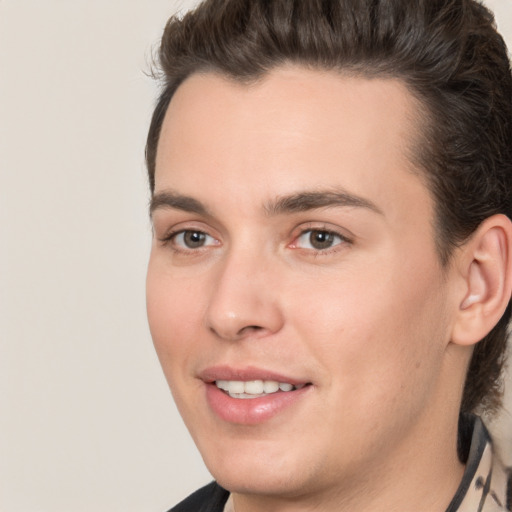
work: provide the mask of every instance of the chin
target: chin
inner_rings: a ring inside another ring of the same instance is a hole
[[[239,443],[235,443],[226,450],[219,450],[216,454],[211,456],[203,455],[206,466],[217,482],[223,487],[231,492],[243,494],[284,496],[291,497],[302,494],[310,484],[311,476],[305,468],[311,469],[313,464],[304,462],[305,457],[301,457],[296,448],[285,447],[285,443],[277,442],[278,446],[268,446],[264,447],[259,443],[246,442],[242,448]]]
[[[276,496],[287,498],[296,497],[304,493],[305,487],[303,483],[301,483],[303,479],[290,473],[284,475],[271,471],[270,472],[256,468],[254,466],[246,471],[232,471],[228,470],[212,471],[212,474],[217,482],[224,488],[233,493],[249,495]]]

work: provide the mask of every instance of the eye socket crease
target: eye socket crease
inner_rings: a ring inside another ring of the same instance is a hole
[[[331,251],[343,243],[351,243],[348,238],[337,232],[332,230],[319,228],[310,228],[302,231],[299,236],[295,238],[290,247],[296,249],[303,249],[321,252]]]
[[[182,250],[194,251],[195,250],[210,246],[215,246],[219,245],[216,241],[214,237],[203,231],[196,229],[184,229],[173,232],[166,236],[163,242],[167,244],[171,243]]]
[[[353,245],[353,239],[335,229],[322,226],[303,227],[303,228],[286,247],[293,250],[298,250],[305,254],[326,255],[337,253],[346,245]],[[158,239],[163,247],[169,247],[174,253],[191,256],[196,255],[203,254],[206,249],[218,247],[223,245],[221,241],[207,231],[190,227],[191,228],[175,229],[169,232],[164,236]]]
[[[289,215],[323,209],[334,208],[360,208],[384,216],[383,211],[376,205],[368,199],[349,193],[342,189],[337,188],[321,191],[304,191],[278,197],[263,204],[263,210],[267,217],[275,217],[283,215]],[[353,239],[334,229],[312,226],[300,235],[295,240],[289,247],[296,249],[302,249],[315,252],[319,254],[327,254],[337,250],[340,245],[353,243]],[[152,197],[150,205],[150,214],[153,218],[153,213],[158,210],[172,209],[196,215],[208,219],[214,219],[215,215],[209,208],[198,199],[168,189],[157,193]],[[186,228],[181,230],[175,230],[159,240],[165,245],[172,244],[178,252],[190,252],[201,251],[214,244],[201,245],[187,248],[185,243],[177,244],[175,239],[179,236],[184,237],[186,232],[199,232],[204,230],[195,228]],[[331,240],[328,247],[316,247],[314,243],[309,247],[300,247],[299,238],[304,242],[305,232],[310,234],[314,232],[325,232]]]
[[[222,242],[217,238],[203,229],[191,228],[180,228],[169,231],[165,235],[155,238],[158,242],[158,246],[163,250],[168,251],[177,258],[176,262],[189,260],[188,261],[192,262],[197,258],[201,258],[209,254],[212,249],[222,247]]]

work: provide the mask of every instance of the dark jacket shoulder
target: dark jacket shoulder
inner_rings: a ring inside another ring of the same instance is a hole
[[[229,496],[229,492],[222,488],[215,482],[211,482],[211,483],[196,491],[181,502],[169,510],[168,512],[222,512],[225,504]]]

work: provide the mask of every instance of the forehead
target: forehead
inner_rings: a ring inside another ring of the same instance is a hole
[[[250,85],[238,83],[214,73],[192,75],[177,90],[170,104],[163,123],[157,155],[155,176],[156,192],[178,187],[181,193],[194,196],[201,195],[205,183],[209,181],[208,198],[243,197],[244,202],[258,194],[266,199],[299,190],[315,188],[340,187],[350,192],[375,198],[381,196],[391,209],[400,194],[404,196],[410,186],[421,187],[423,195],[429,195],[418,177],[410,156],[416,143],[419,107],[403,83],[396,79],[372,79],[341,75],[335,72],[283,66]]]

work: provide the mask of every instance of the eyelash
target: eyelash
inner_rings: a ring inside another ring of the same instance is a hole
[[[305,251],[315,256],[329,255],[340,250],[340,246],[347,244],[352,244],[352,240],[346,236],[338,232],[327,227],[317,226],[312,226],[301,229],[299,233],[288,246],[294,249]],[[172,231],[159,240],[165,246],[170,246],[173,252],[180,254],[191,255],[198,254],[208,247],[217,245],[218,244],[202,245],[196,248],[185,248],[175,243],[176,238],[181,235],[185,236],[188,233],[201,235],[215,240],[215,238],[206,232],[199,229],[179,229],[181,230]],[[297,244],[300,239],[308,234],[316,233],[339,239],[339,242],[332,246],[322,249],[308,248],[298,247]]]
[[[201,246],[196,248],[185,248],[180,246],[175,243],[176,238],[181,235],[185,235],[188,233],[193,234],[197,234],[205,236],[214,239],[214,238],[206,232],[199,229],[179,229],[181,230],[172,231],[164,237],[159,240],[165,246],[169,246],[175,253],[179,253],[189,255],[195,254],[199,253],[205,246]]]
[[[303,228],[290,245],[294,249],[308,251],[316,257],[318,256],[329,255],[339,251],[344,244],[352,244],[352,240],[346,236],[326,226],[308,226],[307,228]],[[296,245],[301,238],[306,236],[309,232],[309,237],[314,233],[326,235],[328,237],[333,237],[340,240],[339,242],[324,249],[308,248],[301,248]]]

